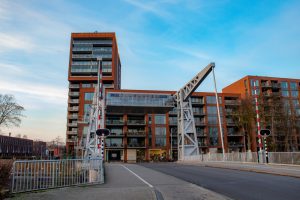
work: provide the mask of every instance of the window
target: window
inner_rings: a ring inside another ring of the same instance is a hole
[[[214,96],[206,96],[206,103],[209,104],[216,104],[216,97]],[[220,96],[219,98],[219,102],[221,105],[222,101],[222,99]]]
[[[209,137],[210,145],[213,146],[217,146],[218,144],[218,128],[214,127],[209,127]]]
[[[297,87],[297,83],[295,82],[290,82],[290,86],[291,90],[297,90],[298,88]]]
[[[165,115],[155,115],[155,124],[166,124],[166,119]]]
[[[148,114],[148,123],[151,124],[152,124],[152,115],[150,114]]]
[[[257,89],[252,89],[252,95],[255,95],[255,91],[257,96],[258,95],[260,95],[260,91],[257,87]]]
[[[90,104],[84,104],[84,121],[87,122],[88,122],[89,118],[89,117],[91,106]]]
[[[289,92],[286,90],[285,90],[280,91],[282,92],[282,96],[287,97],[289,96]]]
[[[155,130],[155,145],[158,146],[166,146],[166,128],[164,127],[156,127]]]
[[[208,116],[208,124],[213,125],[218,124],[218,120],[217,116]]]
[[[85,93],[85,101],[92,101],[93,99],[94,93]]]
[[[148,136],[149,146],[152,146],[152,131],[151,127],[148,127]]]
[[[297,100],[292,100],[294,107],[300,106],[299,105],[299,101]]]
[[[82,88],[90,88],[91,86],[91,84],[83,83],[82,86]]]
[[[217,111],[217,107],[215,106],[207,106],[207,114],[210,115],[217,115],[218,114]],[[222,109],[220,106],[220,115],[222,115]]]
[[[284,82],[286,81],[282,82],[281,83],[281,88],[284,89],[288,89],[288,82]]]
[[[298,97],[299,96],[298,91],[291,91],[291,96],[294,97]]]
[[[257,86],[255,87],[259,86],[259,81],[257,80],[251,79],[250,83],[251,81],[251,84],[252,87]]]

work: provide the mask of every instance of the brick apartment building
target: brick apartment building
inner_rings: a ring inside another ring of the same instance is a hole
[[[254,98],[256,93],[259,97],[260,108],[259,111],[261,115],[262,128],[269,128],[272,132],[271,137],[268,137],[269,143],[273,145],[270,147],[272,151],[300,151],[300,107],[299,102],[300,98],[299,94],[300,90],[300,79],[293,79],[272,77],[256,76],[246,76],[241,79],[224,88],[222,91],[225,92],[240,93],[242,98],[248,98],[246,97]],[[252,151],[255,151],[257,146],[255,142],[252,142]],[[252,132],[252,138],[256,138],[256,132]],[[280,105],[276,105],[277,102]]]
[[[72,33],[71,37],[69,71],[69,86],[68,117],[66,146],[68,155],[78,156],[82,155],[81,149],[76,147],[84,144],[88,126],[87,122],[89,110],[93,95],[94,88],[97,83],[97,65],[96,60],[100,55],[103,59],[103,82],[106,88],[106,102],[105,125],[111,131],[111,135],[106,138],[105,159],[109,161],[123,161],[127,162],[173,159],[177,159],[177,116],[176,105],[172,98],[173,91],[127,90],[121,89],[121,66],[115,33]],[[219,96],[222,126],[224,135],[224,144],[226,152],[243,151],[250,149],[246,144],[245,134],[237,125],[233,119],[234,111],[238,109],[240,102],[247,94],[251,95],[252,89],[251,83],[252,77],[249,76],[225,88]],[[221,152],[221,139],[217,116],[216,98],[214,93],[196,92],[191,96],[200,153],[215,152]],[[261,83],[260,88],[261,92],[273,91],[272,87],[264,88],[264,82],[278,87],[277,91],[286,91],[281,89],[281,79],[263,77],[259,78],[255,77]],[[299,80],[288,80],[289,100],[295,103],[293,95],[298,96],[298,108],[299,106],[299,95],[292,91],[299,91]],[[256,147],[256,140],[251,147],[253,151]],[[294,89],[293,81],[296,83],[298,89]]]

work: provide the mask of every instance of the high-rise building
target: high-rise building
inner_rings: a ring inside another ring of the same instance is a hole
[[[246,76],[241,79],[224,88],[223,92],[239,93],[244,99],[248,97],[253,99],[256,95],[258,97],[259,107],[258,111],[260,116],[261,127],[270,129],[272,133],[268,138],[269,148],[272,151],[300,151],[300,107],[299,103],[300,97],[299,95],[300,91],[300,79],[293,79],[273,77],[257,76]],[[256,142],[252,142],[252,151],[256,151],[257,146]],[[258,132],[254,131],[252,133],[252,138],[256,138]]]
[[[100,33],[96,32],[94,33],[72,33],[70,46],[69,69],[68,77],[69,85],[69,89],[68,108],[66,140],[67,153],[70,155],[80,154],[81,149],[75,148],[76,147],[81,146],[82,141],[82,137],[87,131],[87,121],[90,107],[93,97],[95,85],[97,84],[98,68],[97,58],[102,58],[102,70],[103,84],[105,88],[120,89],[121,85],[121,65],[115,33]]]

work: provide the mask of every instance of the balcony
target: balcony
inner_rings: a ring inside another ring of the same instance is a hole
[[[127,148],[145,148],[146,147],[144,142],[130,142],[127,144]]]
[[[110,135],[107,137],[124,137],[124,136],[123,132],[116,132],[112,130],[111,129]]]
[[[73,47],[72,50],[74,52],[82,52],[91,51],[94,49],[91,47]]]
[[[69,92],[69,96],[74,97],[78,97],[79,96],[79,92]]]
[[[67,131],[67,135],[77,135],[78,134],[77,130],[73,130],[71,131]]]
[[[128,119],[127,121],[127,125],[145,125],[145,123],[146,125],[145,120],[138,120]]]
[[[177,126],[178,120],[177,122],[177,118],[176,120],[172,119],[169,118],[169,125],[173,125]]]
[[[245,135],[243,133],[239,132],[228,132],[227,134],[228,138],[229,136],[232,137],[242,137]]]
[[[113,143],[111,144],[105,144],[105,147],[108,148],[124,148],[124,145],[123,144]]]
[[[69,88],[74,89],[79,89],[79,84],[71,84],[70,83]]]
[[[77,142],[76,139],[66,139],[66,142],[71,143],[76,143]]]
[[[146,132],[144,131],[128,131],[127,133],[127,137],[145,137],[146,136]]]
[[[236,126],[236,123],[231,119],[227,119],[226,122],[227,126]]]
[[[230,147],[242,147],[245,145],[239,142],[229,142],[228,145]]]
[[[225,100],[225,105],[239,105],[239,101],[237,100]]]
[[[68,118],[71,119],[78,119],[78,115],[77,114],[75,115],[74,113],[73,115],[69,115]]]
[[[206,137],[208,135],[206,133],[202,132],[197,132],[196,135],[197,133],[197,137]]]
[[[106,121],[106,125],[124,125],[124,121],[122,120],[107,119]]]
[[[69,102],[71,104],[79,104],[79,99],[69,99],[68,103]]]
[[[201,115],[201,116],[205,115],[205,112],[203,111],[193,111],[193,114],[196,115]]]
[[[69,106],[68,111],[78,111],[79,109],[79,107],[77,106],[72,106],[74,107],[70,107]]]
[[[268,82],[262,82],[261,85],[261,87],[270,88],[273,86]]]
[[[195,120],[195,125],[198,126],[205,126],[206,125],[205,120],[200,120],[202,121],[198,120]]]
[[[118,92],[108,92],[106,98],[107,112],[126,113],[149,113],[164,114],[168,112],[173,109],[174,105],[174,100],[171,94],[146,93],[140,93]]]
[[[278,83],[272,83],[271,86],[272,84],[272,88],[277,88],[278,89],[282,86]]]
[[[68,126],[71,127],[77,127],[78,123],[76,122],[71,122],[73,123],[68,123]]]
[[[205,142],[198,142],[198,146],[201,147],[208,147],[207,143]]]

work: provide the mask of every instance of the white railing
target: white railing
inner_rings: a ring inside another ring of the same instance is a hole
[[[258,161],[259,157],[257,152],[235,152],[233,153],[225,153],[223,158],[223,153],[213,153],[201,154],[197,156],[186,156],[185,159],[187,161],[196,161],[211,162],[209,161],[216,162],[251,162],[258,163]],[[300,152],[269,152],[268,155],[268,163],[273,164],[285,164],[300,165]],[[266,159],[264,151],[261,155],[260,163],[266,163]]]
[[[285,164],[300,165],[300,152],[269,152],[268,155],[269,159],[269,163]]]
[[[68,159],[64,160],[35,160],[15,161],[13,165],[12,173],[11,177],[11,192],[14,193],[26,192],[30,191],[47,189],[52,188],[65,187],[77,185],[100,184],[104,183],[104,168],[102,159]]]

